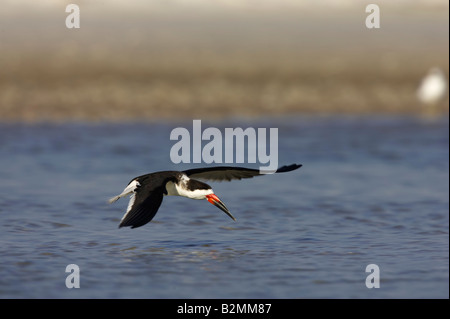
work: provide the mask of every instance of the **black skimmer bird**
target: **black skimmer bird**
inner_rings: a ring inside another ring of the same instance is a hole
[[[193,199],[205,199],[223,211],[232,219],[236,220],[224,204],[214,193],[211,186],[195,179],[218,181],[224,181],[239,180],[245,178],[251,178],[255,176],[266,175],[255,169],[235,167],[212,167],[208,168],[199,168],[182,171],[164,171],[147,174],[132,179],[123,192],[109,200],[110,204],[125,196],[130,195],[130,200],[125,214],[122,218],[119,227],[130,226],[136,228],[144,225],[151,221],[157,212],[161,204],[164,195],[181,196]],[[280,167],[275,173],[280,173],[292,171],[302,166],[299,164],[292,164],[292,165]]]

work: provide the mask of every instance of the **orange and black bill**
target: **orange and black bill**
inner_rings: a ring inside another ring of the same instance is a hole
[[[206,199],[212,204],[220,209],[224,212],[231,218],[236,221],[236,220],[232,214],[229,211],[223,202],[214,194],[209,194],[211,195],[206,195]]]

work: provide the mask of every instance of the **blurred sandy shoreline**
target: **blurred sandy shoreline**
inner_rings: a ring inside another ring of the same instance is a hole
[[[324,11],[309,11],[304,9],[255,12],[228,12],[186,10],[175,14],[156,12],[98,14],[99,10],[90,10],[82,5],[81,29],[75,30],[66,29],[63,22],[67,14],[60,10],[40,10],[36,12],[19,12],[1,17],[0,94],[0,121],[124,121],[166,118],[213,118],[247,116],[266,116],[304,113],[369,114],[375,113],[396,114],[448,114],[448,96],[440,103],[426,108],[417,101],[415,93],[421,79],[431,67],[438,66],[448,75],[448,2],[446,13],[441,9],[424,11],[418,10],[385,9],[382,13],[381,29],[369,31],[364,24],[364,7]]]

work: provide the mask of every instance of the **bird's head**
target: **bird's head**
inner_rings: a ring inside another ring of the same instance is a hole
[[[193,199],[205,199],[212,204],[220,209],[224,212],[231,218],[234,220],[236,220],[229,211],[225,205],[214,193],[211,187],[207,184],[203,182],[193,179],[186,179],[181,182],[185,184],[181,187],[177,186],[178,191],[178,195],[184,196]]]

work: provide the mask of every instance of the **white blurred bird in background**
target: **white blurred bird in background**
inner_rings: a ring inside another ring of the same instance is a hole
[[[442,100],[445,96],[447,91],[447,81],[443,71],[438,68],[434,67],[429,70],[427,75],[422,79],[420,86],[417,91],[417,96],[420,101],[424,104],[435,104]]]

